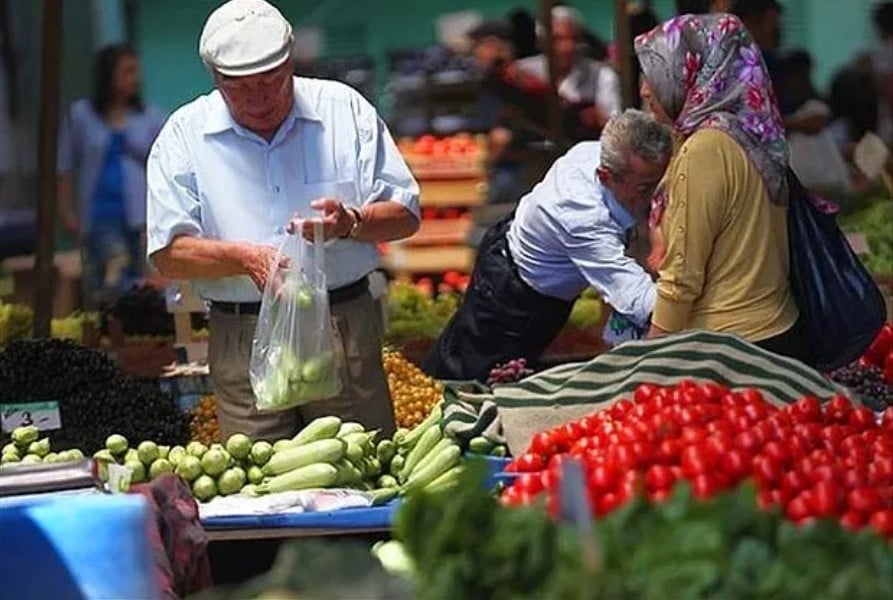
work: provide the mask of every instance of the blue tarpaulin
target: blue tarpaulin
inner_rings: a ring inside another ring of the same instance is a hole
[[[396,501],[382,506],[365,508],[349,508],[333,511],[324,511],[297,513],[286,513],[263,515],[222,516],[203,519],[202,524],[207,529],[238,529],[295,528],[340,530],[371,530],[376,529],[387,530],[391,525],[394,511],[398,505]]]
[[[155,565],[147,538],[149,512],[142,497],[126,495],[49,495],[29,499],[20,503],[5,502],[0,510],[0,574],[1,598],[60,598],[86,600],[113,598],[137,598],[149,600],[159,597],[155,579]]]

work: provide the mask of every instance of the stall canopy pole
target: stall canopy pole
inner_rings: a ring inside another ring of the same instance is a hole
[[[57,200],[56,194],[57,144],[60,86],[63,9],[62,0],[43,0],[40,106],[37,173],[38,177],[37,218],[38,234],[35,268],[35,287],[34,306],[35,310],[34,331],[36,337],[50,337],[55,275],[54,262]]]
[[[632,106],[633,102],[632,44],[627,0],[615,0],[615,10],[614,41],[616,50],[621,82],[621,98],[623,107],[628,108]]]
[[[552,16],[553,0],[540,0],[540,16],[539,20],[542,25],[544,40],[544,52],[547,58],[549,92],[547,98],[548,131],[552,142],[556,145],[559,152],[563,151],[565,144],[563,132],[561,109],[558,96],[557,73],[555,62],[552,29]]]

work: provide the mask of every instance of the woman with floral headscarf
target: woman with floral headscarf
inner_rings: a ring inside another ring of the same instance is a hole
[[[636,39],[636,51],[643,71],[642,96],[657,118],[674,126],[680,143],[652,209],[652,223],[658,242],[650,260],[658,273],[658,295],[652,319],[652,336],[694,328],[733,333],[780,354],[806,359],[808,354],[798,322],[799,314],[790,288],[787,225],[787,186],[788,150],[772,84],[758,47],[738,18],[728,14],[678,16]]]

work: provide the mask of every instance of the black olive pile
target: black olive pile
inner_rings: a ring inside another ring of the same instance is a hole
[[[45,401],[59,402],[62,429],[49,435],[54,448],[78,448],[91,453],[104,447],[107,436],[113,433],[123,434],[129,441],[151,440],[164,445],[185,444],[189,439],[189,417],[180,409],[169,395],[161,391],[155,382],[138,380],[122,372],[114,362],[101,352],[86,348],[68,340],[32,340],[12,343],[0,353],[0,404]]]
[[[833,381],[849,388],[861,396],[868,405],[878,411],[884,410],[888,406],[893,406],[893,386],[885,383],[882,370],[875,365],[854,363],[831,372],[829,376]]]
[[[174,336],[174,317],[168,312],[163,292],[151,286],[146,285],[134,288],[117,299],[112,309],[112,313],[120,320],[124,335]]]

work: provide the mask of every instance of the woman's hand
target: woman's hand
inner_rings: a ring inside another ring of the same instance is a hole
[[[652,339],[668,335],[668,332],[660,328],[652,323],[647,333],[646,338],[648,339]]]
[[[652,274],[657,275],[662,264],[666,253],[666,244],[658,227],[655,227],[650,230],[649,237],[651,250],[647,259],[647,267]]]

